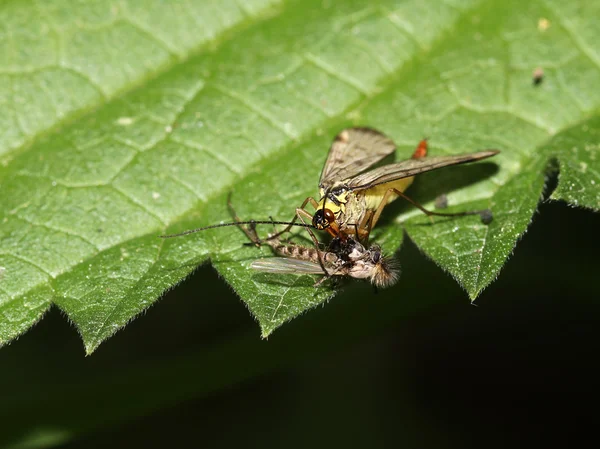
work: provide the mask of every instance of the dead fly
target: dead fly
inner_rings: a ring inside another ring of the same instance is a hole
[[[411,159],[367,170],[395,152],[396,147],[393,141],[379,131],[370,128],[356,127],[343,130],[335,138],[332,144],[319,181],[320,201],[309,196],[297,210],[291,224],[299,218],[304,224],[308,219],[316,229],[328,231],[333,237],[353,235],[362,242],[367,242],[371,230],[378,221],[385,206],[398,197],[402,197],[418,208],[428,216],[438,216],[453,217],[479,214],[486,225],[492,218],[490,210],[468,211],[452,213],[431,212],[402,193],[413,183],[414,176],[444,167],[481,160],[498,154],[499,150],[489,150],[459,155],[427,157],[427,140],[421,141]],[[312,215],[304,209],[309,202],[317,211]],[[291,225],[272,237],[272,239],[290,230]]]
[[[228,199],[228,206],[234,219],[233,223],[223,223],[190,230],[175,234],[158,236],[162,238],[170,238],[183,236],[205,230],[231,226],[238,226],[250,240],[252,244],[258,247],[265,244],[271,247],[275,253],[284,257],[264,259],[252,263],[251,268],[261,271],[284,274],[321,274],[325,276],[316,283],[315,287],[319,285],[326,279],[333,276],[347,276],[359,279],[367,279],[376,287],[387,287],[395,284],[399,276],[399,270],[394,259],[382,255],[381,248],[377,245],[373,245],[368,249],[351,237],[345,239],[335,238],[330,242],[327,250],[322,250],[320,245],[311,229],[311,224],[271,221],[241,221],[235,212],[231,204],[230,195]],[[308,247],[281,241],[277,236],[270,236],[262,241],[255,232],[258,224],[297,226],[307,229],[313,239],[314,247]]]
[[[280,274],[324,274],[322,278],[314,284],[316,288],[328,278],[335,276],[348,276],[353,278],[369,280],[375,287],[384,288],[395,284],[399,277],[399,271],[396,261],[392,258],[383,256],[381,249],[378,245],[372,245],[368,249],[351,237],[344,240],[334,237],[327,250],[322,250],[317,247],[306,247],[291,243],[283,243],[276,237],[263,240],[259,239],[254,224],[247,227],[238,225],[253,243],[258,246],[265,244],[269,245],[279,257],[265,258],[252,262],[251,268],[264,272]]]

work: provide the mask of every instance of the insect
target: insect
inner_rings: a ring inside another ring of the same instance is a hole
[[[334,238],[330,244],[327,250],[321,250],[317,247],[307,247],[291,243],[284,243],[278,238],[259,239],[254,226],[251,223],[249,227],[238,225],[256,247],[267,243],[280,257],[267,258],[253,261],[250,268],[265,272],[281,274],[324,274],[322,278],[313,285],[317,287],[327,279],[334,276],[346,276],[354,278],[369,280],[376,288],[383,288],[388,287],[396,283],[399,277],[399,268],[394,258],[383,256],[381,248],[377,245],[371,245],[368,249],[351,237],[346,239]]]
[[[396,147],[393,141],[381,132],[371,128],[361,127],[346,128],[336,136],[332,144],[319,181],[320,200],[316,201],[313,197],[308,197],[297,210],[290,224],[299,219],[304,223],[311,222],[315,228],[327,231],[331,236],[344,238],[350,234],[362,242],[367,242],[372,228],[376,225],[385,206],[398,197],[404,198],[427,215],[452,217],[478,214],[487,225],[492,217],[490,210],[468,211],[453,213],[446,213],[429,211],[403,193],[414,181],[414,176],[444,167],[482,160],[498,154],[499,150],[488,150],[459,155],[427,157],[427,139],[421,140],[411,159],[367,170],[395,152]],[[270,237],[276,238],[291,229],[291,225]],[[316,212],[312,216],[305,208],[309,202],[314,208]]]
[[[328,278],[335,276],[347,276],[359,279],[367,279],[376,287],[385,287],[393,285],[399,277],[399,269],[394,259],[383,255],[381,249],[378,245],[372,245],[368,249],[351,237],[345,239],[333,238],[327,249],[323,251],[311,230],[312,224],[281,222],[272,220],[268,221],[241,221],[232,206],[230,193],[228,200],[228,206],[234,219],[233,223],[223,223],[190,230],[175,234],[158,236],[162,238],[169,238],[178,237],[210,229],[231,226],[238,226],[248,237],[252,245],[259,247],[265,244],[271,247],[275,253],[284,257],[264,259],[253,262],[251,267],[257,270],[274,273],[317,274],[325,275],[314,286],[318,286]],[[259,238],[255,228],[259,224],[298,226],[306,228],[313,238],[314,247],[307,247],[282,241],[277,237],[270,236],[263,240]]]

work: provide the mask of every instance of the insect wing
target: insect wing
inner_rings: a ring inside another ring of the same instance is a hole
[[[336,182],[357,175],[375,164],[394,152],[396,147],[393,141],[382,133],[370,128],[356,127],[344,129],[336,136],[331,146],[328,157],[321,173],[320,186],[326,189]]]
[[[251,267],[256,270],[272,273],[285,274],[324,274],[320,265],[310,261],[284,257],[274,257],[257,260],[252,262]]]
[[[367,189],[378,185],[413,176],[448,166],[457,165],[465,163],[472,162],[491,157],[500,152],[497,150],[487,150],[478,152],[466,154],[449,156],[425,157],[417,159],[410,159],[393,164],[382,166],[354,177],[348,181],[348,186],[353,190]]]

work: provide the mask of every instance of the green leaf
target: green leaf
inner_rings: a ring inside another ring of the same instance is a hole
[[[381,129],[398,142],[398,158],[407,158],[423,135],[430,138],[430,154],[456,153],[496,147],[503,152],[487,162],[422,175],[409,192],[428,207],[439,193],[447,193],[452,210],[491,207],[495,217],[491,226],[483,226],[476,217],[431,222],[397,201],[388,209],[375,237],[390,253],[400,245],[404,227],[420,248],[459,281],[473,299],[494,279],[528,225],[542,194],[548,169],[558,160],[559,182],[553,197],[595,210],[599,208],[600,162],[596,159],[600,118],[600,57],[596,21],[600,7],[592,2],[518,1],[431,1],[327,2],[293,0],[277,2],[219,2],[197,2],[182,8],[151,2],[128,2],[115,7],[104,4],[9,2],[0,7],[0,14],[11,31],[0,43],[6,48],[1,96],[10,112],[2,121],[0,210],[2,214],[0,266],[6,269],[0,285],[0,343],[11,340],[35,323],[54,302],[78,328],[88,353],[208,258],[258,318],[264,337],[286,321],[333,296],[332,288],[313,289],[314,278],[260,274],[250,271],[250,262],[271,252],[242,246],[246,239],[236,228],[224,228],[164,241],[156,235],[230,220],[225,198],[231,190],[239,217],[289,219],[305,197],[316,194],[317,179],[332,136],[343,127],[357,123]],[[545,69],[544,81],[535,87],[530,79],[536,66]]]

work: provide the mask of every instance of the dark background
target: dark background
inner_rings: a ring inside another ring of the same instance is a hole
[[[569,207],[562,203],[544,203],[499,276],[472,306],[461,288],[406,240],[399,257],[404,271],[396,287],[374,294],[369,285],[353,281],[332,301],[283,326],[267,340],[260,340],[259,330],[242,303],[208,265],[204,267],[105,344],[87,358],[76,331],[55,308],[27,334],[0,351],[0,445],[78,447],[292,447],[536,447],[565,433],[570,440],[593,429],[586,424],[599,376],[596,361],[600,347],[595,329],[600,322],[599,251],[600,214]]]

